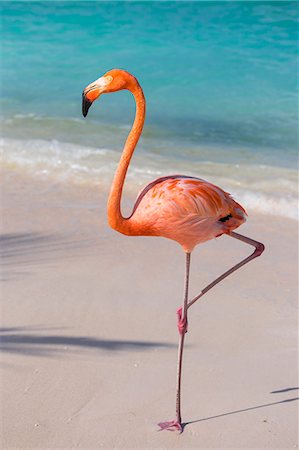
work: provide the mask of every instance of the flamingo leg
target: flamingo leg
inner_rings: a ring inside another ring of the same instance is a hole
[[[265,248],[263,244],[252,239],[235,232],[230,232],[229,236],[239,240],[255,247],[255,249],[252,254],[241,261],[225,272],[204,288],[198,295],[188,302],[187,308],[189,308],[198,300],[211,289],[216,285],[241,267],[262,254]]]
[[[181,417],[181,391],[182,369],[183,355],[185,335],[187,331],[187,322],[188,300],[189,282],[190,266],[191,254],[186,252],[186,267],[185,286],[185,290],[183,306],[178,311],[178,326],[180,338],[179,337],[178,353],[177,376],[176,403],[176,419],[171,421],[158,423],[160,430],[166,430],[173,431],[178,430],[182,434],[183,428]]]
[[[181,418],[181,390],[182,368],[183,354],[185,335],[187,331],[187,313],[190,306],[191,306],[205,294],[216,285],[241,267],[262,254],[264,250],[264,246],[263,244],[252,239],[234,232],[232,232],[228,235],[252,246],[256,248],[253,253],[241,261],[225,272],[208,285],[195,297],[188,302],[189,280],[191,253],[186,253],[186,268],[185,289],[185,293],[183,307],[177,310],[178,320],[178,328],[180,336],[178,350],[177,388],[176,395],[176,419],[168,422],[163,422],[158,424],[161,430],[168,430],[172,431],[177,430],[181,432],[183,431],[183,426]]]

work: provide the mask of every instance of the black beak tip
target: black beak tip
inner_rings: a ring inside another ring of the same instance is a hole
[[[82,113],[84,117],[86,117],[89,109],[92,104],[92,102],[86,98],[86,97],[83,91],[82,96]]]

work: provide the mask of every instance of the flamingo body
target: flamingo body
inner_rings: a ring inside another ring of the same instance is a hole
[[[157,179],[145,187],[138,196],[132,214],[128,220],[130,226],[127,231],[132,235],[162,236],[177,241],[183,248],[185,252],[191,252],[196,245],[234,230],[246,220],[246,213],[242,206],[235,202],[230,195],[218,187],[204,180],[180,175],[174,175]]]

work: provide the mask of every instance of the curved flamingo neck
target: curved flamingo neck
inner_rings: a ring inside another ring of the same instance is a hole
[[[114,229],[125,234],[130,234],[130,219],[123,217],[121,211],[121,200],[124,183],[127,171],[133,154],[143,129],[146,108],[144,94],[138,82],[134,78],[134,82],[129,84],[128,88],[132,93],[135,99],[136,105],[136,110],[134,122],[125,144],[112,184],[108,200],[108,221],[110,226]]]

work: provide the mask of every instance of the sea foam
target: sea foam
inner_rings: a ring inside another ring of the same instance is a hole
[[[234,198],[242,204],[249,214],[256,212],[298,220],[297,198],[297,171],[293,169],[274,167],[262,165],[228,164],[209,161],[190,161],[167,158],[144,151],[140,152],[136,151],[127,175],[126,186],[131,192],[138,192],[142,186],[158,177],[175,173],[187,174],[205,179],[220,186],[232,194]],[[40,139],[20,139],[2,138],[1,143],[3,150],[2,155],[3,165],[11,169],[16,168],[30,172],[33,176],[48,177],[65,182],[71,182],[78,183],[83,182],[97,185],[102,189],[107,190],[111,182],[120,157],[120,151],[109,148],[98,148],[61,142],[56,140],[49,141]]]

